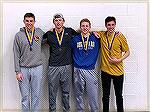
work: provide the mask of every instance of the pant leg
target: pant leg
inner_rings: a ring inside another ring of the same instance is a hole
[[[78,112],[84,112],[85,107],[84,109],[84,103],[83,96],[85,88],[85,80],[83,76],[83,74],[81,74],[80,70],[78,68],[74,68],[74,77],[73,81],[74,79],[75,93],[75,97],[76,101],[77,109]]]
[[[101,74],[102,85],[103,91],[103,96],[102,100],[103,104],[103,112],[109,112],[109,102],[110,92],[111,80],[111,76],[107,73],[102,71]]]
[[[72,66],[71,65],[67,65],[65,66],[64,66],[60,69],[62,69],[61,72],[60,84],[61,88],[59,89],[61,89],[62,97],[63,111],[64,112],[68,112],[70,109],[69,101],[70,87],[72,75]]]
[[[40,93],[42,80],[43,73],[42,75],[43,67],[42,65],[36,67],[30,68],[31,82],[30,80],[31,86],[31,106],[32,112],[40,112],[39,101],[40,103]]]
[[[117,112],[124,112],[123,105],[123,98],[122,94],[123,86],[123,82],[124,76],[122,75],[120,76],[113,76],[113,81],[116,98],[117,110]]]
[[[98,102],[98,78],[96,77],[98,73],[98,72],[95,71],[97,70],[84,70],[84,72],[83,70],[86,82],[86,89],[88,97],[89,103],[91,110],[91,112],[98,112],[98,108],[99,110],[98,105],[99,105]]]
[[[19,87],[21,94],[22,100],[21,98],[22,110],[24,112],[30,111],[30,79],[29,72],[28,68],[21,67],[21,71],[23,75],[23,80],[22,81],[18,81]]]
[[[49,112],[56,112],[56,101],[57,93],[59,85],[60,75],[60,71],[59,67],[50,67],[49,65],[48,79],[49,94]]]

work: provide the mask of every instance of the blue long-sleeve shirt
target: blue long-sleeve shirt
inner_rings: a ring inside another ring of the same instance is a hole
[[[73,55],[74,67],[82,69],[90,70],[95,68],[95,66],[97,59],[99,51],[100,46],[100,42],[98,38],[96,37],[95,36],[92,32],[89,37],[88,45],[88,49],[86,50],[84,50],[82,39],[82,38],[81,34],[78,35],[73,38],[71,43],[72,45]]]

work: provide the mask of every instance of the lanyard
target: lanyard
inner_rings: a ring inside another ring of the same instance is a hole
[[[60,39],[58,33],[59,32],[55,31],[56,33],[56,35],[59,45],[61,45],[64,33],[64,28],[62,32],[62,33],[60,37]]]
[[[85,38],[82,33],[81,35],[82,39],[82,43],[85,51],[86,50],[87,52],[88,48],[89,38],[90,34],[86,35],[86,41]]]
[[[112,47],[116,34],[116,31],[111,41],[111,43],[109,43],[108,37],[106,33],[106,38],[108,46],[109,51],[111,51]]]
[[[30,46],[30,51],[32,51],[33,39],[34,39],[33,36],[34,38],[35,29],[33,27],[32,30],[31,35],[29,35],[29,31],[28,33],[27,28],[25,28],[25,32],[28,42]]]

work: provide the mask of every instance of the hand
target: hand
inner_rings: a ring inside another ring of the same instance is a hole
[[[45,45],[48,47],[50,47],[49,44],[46,43]]]
[[[53,31],[53,28],[52,28],[50,29],[49,30],[49,31]]]
[[[121,62],[121,59],[118,59],[114,57],[109,57],[108,60],[111,64],[112,62],[112,64]]]
[[[16,78],[18,81],[22,81],[23,79],[23,75],[20,71],[19,73],[16,73]]]
[[[119,31],[116,31],[116,36],[119,36],[123,34]]]
[[[77,33],[81,33],[81,29],[77,29],[76,31]]]

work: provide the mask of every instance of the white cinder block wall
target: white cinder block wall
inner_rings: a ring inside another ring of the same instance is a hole
[[[62,13],[66,19],[65,25],[73,28],[77,30],[79,27],[79,23],[81,19],[85,18],[89,18],[92,24],[92,30],[105,30],[104,23],[104,19],[108,16],[115,16],[117,20],[117,30],[121,31],[126,37],[130,47],[131,55],[125,61],[125,77],[123,95],[124,93],[124,105],[126,110],[131,111],[144,111],[148,110],[148,98],[150,97],[148,93],[148,62],[147,64],[148,58],[148,44],[147,17],[148,19],[147,11],[148,11],[147,7],[147,3],[116,3],[106,3],[102,2],[94,3],[11,3],[5,2],[7,3],[3,3],[3,74],[2,98],[3,96],[2,103],[2,107],[4,112],[6,110],[11,111],[16,110],[21,108],[20,101],[20,93],[18,88],[18,84],[15,78],[13,57],[13,53],[12,49],[15,33],[19,31],[19,28],[23,26],[23,17],[26,12],[31,12],[35,14],[36,18],[36,26],[41,28],[45,32],[50,29],[54,26],[52,22],[53,15],[56,13]],[[45,76],[43,80],[41,95],[41,107],[44,109],[48,109],[48,98],[46,68],[45,69]],[[112,98],[110,102],[111,110],[114,110],[115,106],[115,101],[114,92],[111,95]],[[71,99],[70,101],[72,111],[75,109],[74,96],[71,90]],[[100,95],[99,99],[100,103],[100,108],[102,107],[101,100],[102,93],[101,90],[101,81],[100,83]],[[61,109],[60,102],[61,97],[59,95],[57,99],[58,103],[57,108]],[[43,50],[43,57],[45,57],[44,53],[47,53],[48,50]],[[43,62],[48,62],[45,58]],[[98,69],[99,64],[98,62],[97,67]]]

